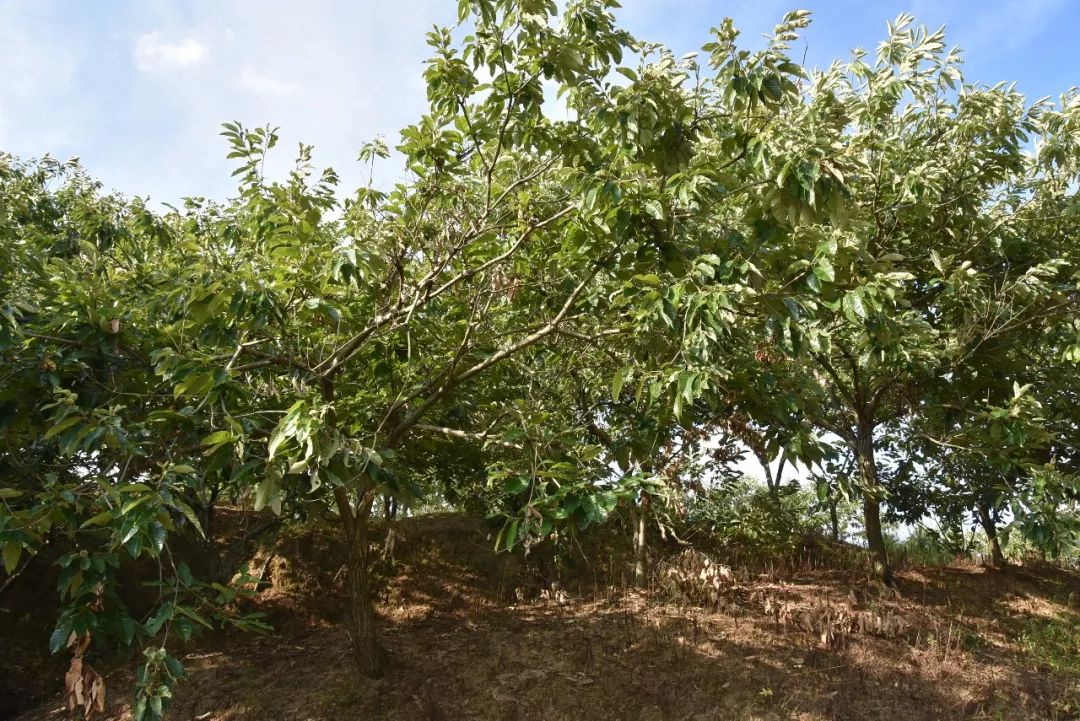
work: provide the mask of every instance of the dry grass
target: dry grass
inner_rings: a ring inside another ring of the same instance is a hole
[[[171,719],[257,720],[374,719],[501,721],[603,719],[702,721],[716,719],[798,720],[1076,719],[1077,678],[1068,668],[1050,667],[1021,642],[1033,622],[1076,618],[1070,602],[1080,589],[1078,577],[1056,570],[952,568],[909,569],[900,574],[898,595],[874,585],[858,572],[818,570],[750,579],[736,570],[708,608],[676,603],[658,589],[639,591],[626,588],[613,550],[620,539],[591,541],[590,556],[608,560],[589,566],[580,557],[561,560],[492,554],[483,524],[458,518],[412,519],[399,525],[395,562],[384,569],[388,581],[380,608],[393,667],[383,680],[358,679],[351,670],[340,614],[340,556],[332,536],[314,527],[279,539],[267,568],[271,583],[258,602],[276,620],[276,635],[205,642],[184,657],[191,677],[178,693]],[[54,703],[23,717],[24,721],[65,718]],[[122,669],[108,679],[114,688],[123,687],[131,672]],[[112,716],[127,719],[123,699],[112,698]]]

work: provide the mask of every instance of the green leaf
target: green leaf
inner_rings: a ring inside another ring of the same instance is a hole
[[[300,400],[293,404],[277,426],[268,446],[268,460],[272,460],[275,456],[275,453],[282,443],[295,434],[298,422],[300,418],[306,410],[307,406],[306,401]]]
[[[22,543],[12,540],[5,542],[2,553],[2,558],[4,567],[9,576],[14,573],[17,568],[23,549]]]
[[[160,554],[163,550],[166,539],[167,531],[161,523],[155,522],[150,525],[150,537],[155,551],[155,555]]]
[[[261,483],[257,486],[254,501],[254,510],[259,511],[267,507],[277,495],[278,491],[278,479],[275,474],[268,473]]]
[[[780,100],[782,97],[782,90],[780,78],[778,76],[770,74],[764,78],[763,89],[771,96],[773,100]]]
[[[180,661],[171,655],[165,654],[163,661],[170,675],[175,679],[182,679],[184,676],[184,668]]]
[[[83,416],[77,415],[69,415],[51,427],[44,435],[44,439],[49,439],[54,437],[84,420]]]
[[[507,493],[515,495],[523,492],[529,487],[529,478],[523,475],[515,475],[509,479],[505,486],[505,489]]]
[[[506,536],[506,544],[505,546],[507,550],[512,549],[517,539],[519,527],[519,520],[515,518],[510,522]]]
[[[180,511],[183,516],[188,520],[197,531],[201,537],[206,538],[205,533],[197,516],[192,508],[185,502],[177,498],[173,498],[172,503],[173,507]]]
[[[214,375],[210,372],[192,374],[175,386],[174,391],[174,397],[179,397],[184,395],[188,395],[194,397],[199,397],[203,396],[210,391],[214,383]]]
[[[159,422],[170,421],[184,424],[185,425],[190,425],[194,422],[191,417],[175,411],[169,410],[161,410],[150,413],[146,419],[151,422]]]
[[[202,439],[201,446],[214,446],[219,444],[231,442],[235,440],[235,436],[229,431],[223,430],[210,434]]]
[[[107,523],[112,520],[114,511],[110,509],[97,514],[81,524],[80,528],[87,528],[93,526],[105,525]]]
[[[617,402],[621,396],[621,392],[625,382],[630,376],[633,370],[631,366],[627,365],[620,368],[616,373],[612,382],[612,399]]]
[[[62,619],[50,636],[49,645],[51,653],[57,653],[66,646],[69,637],[71,633],[70,622],[65,623],[65,619]]]
[[[643,207],[647,214],[654,219],[662,221],[664,218],[664,210],[662,204],[658,201],[654,199],[651,199],[644,202]]]
[[[121,510],[121,515],[126,515],[139,506],[145,503],[155,496],[153,494],[146,494],[131,500],[124,504]]]
[[[155,614],[145,622],[144,626],[146,631],[149,636],[155,636],[160,630],[167,620],[173,617],[174,608],[171,602],[167,602],[160,606]]]
[[[134,639],[136,628],[136,624],[129,614],[122,613],[119,619],[120,633],[121,641],[126,645],[130,645]]]
[[[842,302],[844,312],[847,318],[852,322],[857,322],[865,319],[867,314],[861,297],[857,291],[852,291],[844,296]]]
[[[176,568],[178,578],[184,586],[191,586],[194,582],[194,578],[191,572],[190,568],[186,562],[181,561]]]
[[[821,280],[827,282],[835,282],[835,270],[830,260],[825,257],[821,257],[817,262],[813,269],[814,274]]]

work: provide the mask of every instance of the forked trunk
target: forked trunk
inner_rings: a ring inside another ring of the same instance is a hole
[[[386,654],[378,641],[374,603],[372,571],[372,558],[369,535],[369,520],[375,498],[372,492],[365,494],[355,510],[349,494],[343,485],[334,488],[334,497],[346,543],[347,560],[346,565],[347,622],[352,644],[354,660],[358,671],[363,675],[372,678],[380,677],[384,671]],[[328,377],[323,377],[321,385],[322,396],[327,403],[332,403],[335,394],[333,381]],[[330,427],[336,427],[336,414],[332,408],[326,420]]]
[[[996,525],[991,513],[989,505],[984,503],[980,503],[977,508],[977,515],[980,523],[986,535],[989,548],[991,552],[991,563],[994,568],[1003,568],[1007,563],[1004,557],[999,541]]]

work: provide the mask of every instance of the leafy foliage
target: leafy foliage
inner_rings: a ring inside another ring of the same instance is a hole
[[[788,12],[760,52],[743,50],[730,20],[715,27],[699,58],[635,39],[614,22],[614,0],[460,0],[458,27],[433,29],[424,75],[430,108],[394,145],[408,176],[388,189],[369,183],[345,196],[332,169],[313,169],[308,145],[284,179],[265,177],[265,160],[279,142],[275,129],[222,126],[238,185],[235,197],[221,203],[193,198],[163,212],[103,192],[76,164],[0,158],[0,533],[0,559],[12,583],[36,555],[55,550],[64,607],[51,643],[55,652],[88,635],[95,647],[142,645],[136,716],[159,718],[182,671],[165,640],[226,624],[259,630],[263,622],[236,611],[244,577],[199,580],[173,551],[176,538],[213,539],[215,505],[228,500],[290,520],[325,517],[339,525],[347,549],[350,629],[359,666],[378,672],[368,527],[379,497],[406,507],[433,498],[499,519],[498,548],[528,548],[569,523],[584,529],[625,508],[638,519],[639,548],[647,525],[691,527],[732,543],[789,554],[807,533],[840,536],[858,499],[868,544],[889,577],[881,517],[914,523],[932,514],[955,526],[975,513],[990,535],[1006,518],[1049,555],[1068,554],[1076,537],[1077,418],[1080,108],[1077,91],[1031,104],[1011,85],[969,85],[943,36],[900,16],[877,51],[812,72],[789,55],[810,14]],[[815,493],[788,488],[770,468],[767,491],[731,481],[745,449],[761,461],[813,469]],[[117,575],[142,560],[160,568],[153,609],[135,614]],[[391,144],[376,138],[358,156],[370,169],[391,157]],[[553,91],[574,118],[560,121],[547,112]]]

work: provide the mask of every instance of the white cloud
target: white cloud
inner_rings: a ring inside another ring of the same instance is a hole
[[[103,14],[73,12],[71,0],[0,0],[0,115],[0,148],[26,156],[78,154],[105,186],[171,203],[189,194],[222,198],[234,192],[228,149],[219,135],[221,122],[237,120],[248,126],[280,125],[282,141],[266,166],[272,177],[288,171],[298,141],[315,144],[315,165],[333,165],[341,176],[343,193],[366,181],[368,171],[354,161],[359,146],[381,133],[396,145],[398,128],[415,121],[427,108],[422,62],[432,52],[423,40],[432,23],[454,23],[454,4],[439,0],[380,3],[375,0],[307,0],[299,13],[295,0],[201,0],[119,3]],[[668,42],[678,55],[708,40],[706,28],[728,13],[737,16],[747,46],[761,45],[756,35],[773,27],[792,0],[624,0],[618,17],[643,39]],[[898,3],[924,3],[938,21],[955,20],[956,40],[970,48],[981,33],[985,43],[1004,47],[1036,38],[1041,28],[1061,22],[1069,0],[968,0],[965,4],[927,0],[892,0],[858,16],[874,15],[873,38],[879,37],[879,18],[895,16]],[[833,27],[819,29],[810,47],[824,57],[841,56],[857,41],[855,21],[832,9]],[[405,175],[397,160],[392,160],[376,165],[376,181],[385,185]],[[551,104],[554,117],[572,117],[561,103]],[[1065,61],[1077,54],[1064,46],[1058,53]],[[805,3],[826,13],[827,0]]]
[[[101,160],[87,159],[90,170],[109,186],[174,203],[183,195],[203,195],[220,199],[235,192],[234,161],[225,159],[229,149],[219,136],[221,122],[237,121],[248,127],[268,125],[280,127],[281,143],[266,161],[268,177],[280,177],[291,169],[298,142],[315,145],[314,165],[335,167],[342,179],[342,192],[347,194],[367,179],[367,170],[354,161],[361,144],[383,133],[394,146],[398,129],[417,120],[427,105],[422,62],[430,53],[423,36],[433,22],[453,21],[454,12],[443,0],[415,0],[372,13],[370,2],[344,3],[339,0],[309,0],[301,14],[292,0],[190,0],[181,12],[173,3],[147,4],[136,22],[145,30],[157,30],[156,43],[195,38],[207,49],[203,57],[182,71],[169,73],[169,83],[135,83],[138,101],[127,100],[132,113],[124,119],[131,128],[149,128],[147,134],[117,134],[114,151]],[[405,171],[392,159],[376,166],[376,180],[386,185],[399,179]]]
[[[135,46],[134,56],[136,64],[139,69],[146,72],[170,69],[184,68],[199,63],[207,54],[207,47],[194,38],[187,38],[175,43],[164,42],[157,31],[139,36]]]
[[[249,66],[245,66],[240,77],[241,84],[246,88],[257,93],[280,95],[292,93],[298,86],[293,82],[288,82],[260,73]]]
[[[34,17],[27,17],[14,8],[0,3],[0,67],[5,68],[0,79],[0,151],[20,151],[27,155],[41,155],[48,152],[58,155],[69,153],[84,136],[81,128],[72,126],[62,114],[54,112],[54,105],[71,96],[82,47],[76,38],[64,32],[41,32],[41,27]]]

